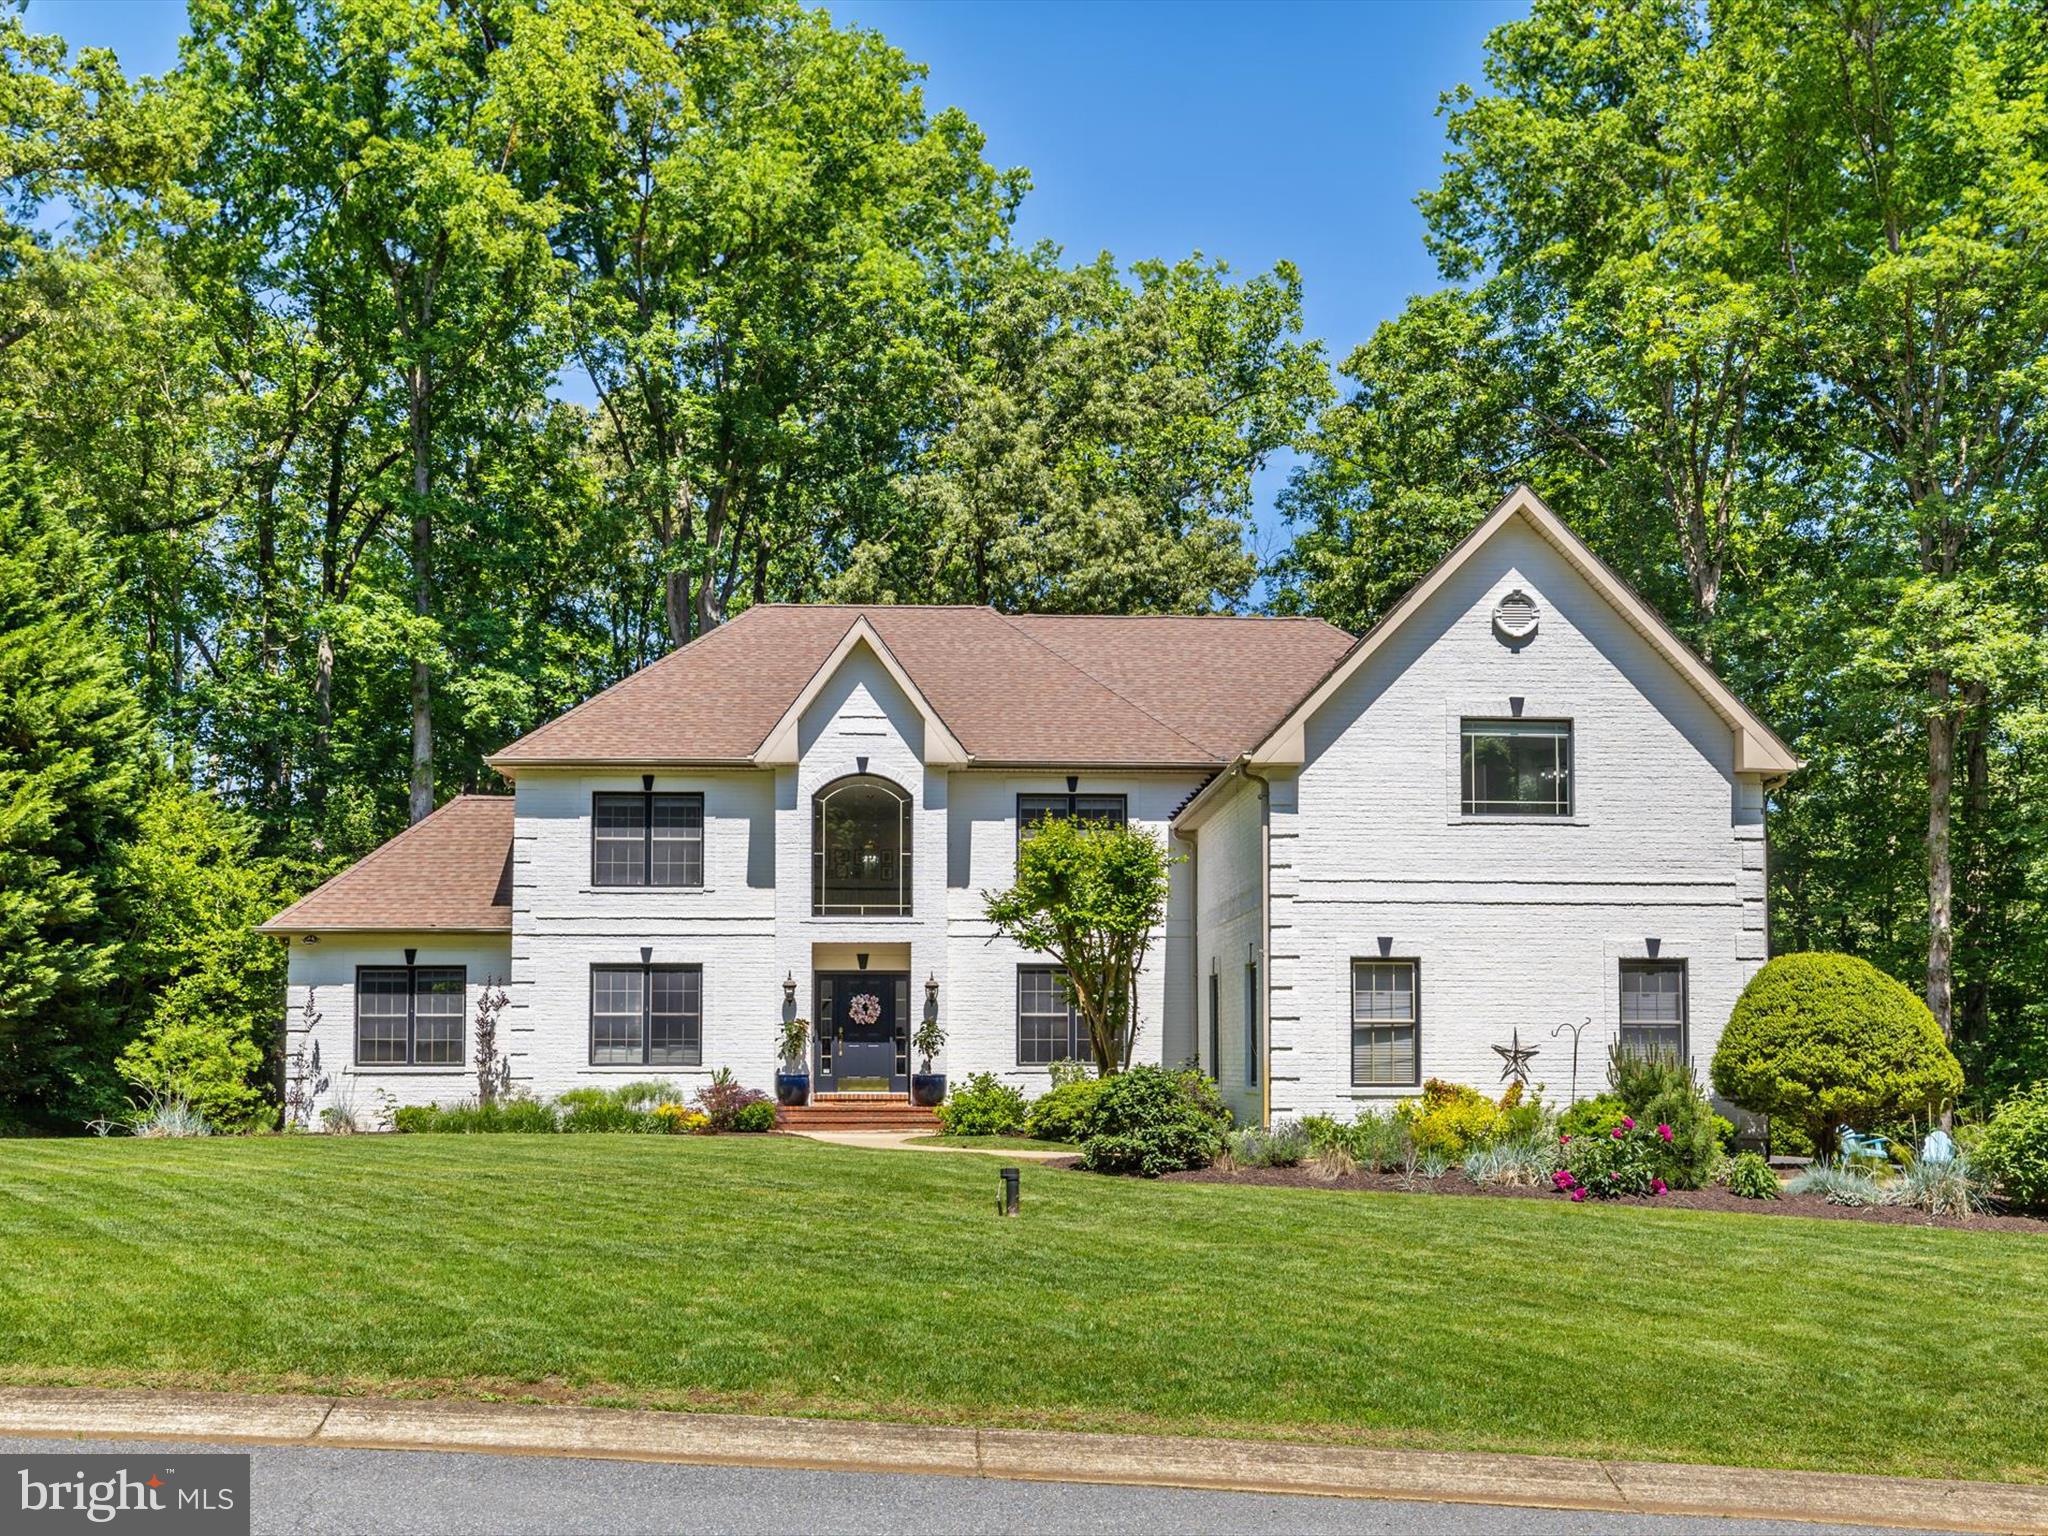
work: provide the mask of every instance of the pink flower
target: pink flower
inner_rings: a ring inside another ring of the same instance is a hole
[[[1631,1118],[1625,1116],[1621,1123],[1624,1130],[1632,1130],[1636,1128],[1636,1122]]]
[[[1572,1189],[1570,1197],[1574,1202],[1583,1202],[1587,1197],[1587,1191],[1582,1187]]]
[[[1612,1130],[1611,1134],[1612,1138],[1618,1140],[1623,1138],[1625,1133],[1624,1128],[1617,1126]]]
[[[1664,1180],[1660,1177],[1653,1179],[1652,1193],[1660,1196],[1669,1192]]]
[[[1667,1124],[1660,1123],[1657,1128],[1657,1133],[1662,1140],[1667,1143],[1672,1142],[1674,1135],[1672,1128]]]
[[[1560,1134],[1559,1141],[1561,1145],[1570,1143],[1572,1137],[1568,1134]]]

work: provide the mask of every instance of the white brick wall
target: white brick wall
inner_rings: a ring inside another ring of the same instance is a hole
[[[1661,957],[1688,961],[1690,1055],[1705,1069],[1739,989],[1763,960],[1762,788],[1733,772],[1733,732],[1698,695],[1539,535],[1512,521],[1429,601],[1311,722],[1293,804],[1275,804],[1274,1116],[1347,1111],[1400,1093],[1351,1087],[1349,961],[1380,953],[1420,960],[1421,1071],[1498,1092],[1500,1061],[1489,1048],[1515,1030],[1541,1050],[1533,1073],[1557,1100],[1569,1094],[1571,1042],[1551,1028],[1591,1018],[1581,1043],[1580,1094],[1603,1085],[1606,1046],[1618,1031],[1619,963],[1659,939]],[[1464,819],[1459,808],[1459,717],[1510,715],[1517,696],[1525,717],[1573,721],[1576,812],[1568,822]],[[1536,638],[1513,651],[1493,633],[1493,604],[1515,586],[1535,595],[1543,614]]]
[[[487,979],[505,980],[510,973],[509,940],[482,935],[391,934],[321,934],[316,944],[294,938],[289,955],[285,1047],[288,1058],[304,1047],[317,1108],[351,1097],[359,1114],[374,1117],[384,1095],[394,1104],[451,1103],[475,1093],[473,1067],[429,1068],[356,1065],[354,1059],[355,979],[358,966],[403,966],[410,946],[419,966],[463,966],[466,970],[464,1062],[473,1061],[475,1008]]]
[[[1144,980],[1139,1060],[1173,1064],[1200,1055],[1241,1117],[1339,1112],[1415,1091],[1353,1088],[1350,1069],[1350,960],[1388,954],[1420,962],[1422,1072],[1498,1091],[1500,1063],[1489,1048],[1519,1027],[1552,1098],[1569,1095],[1571,1043],[1550,1030],[1590,1018],[1581,1046],[1579,1092],[1596,1091],[1619,1019],[1619,961],[1658,951],[1688,964],[1690,1054],[1704,1068],[1739,989],[1764,959],[1765,852],[1761,785],[1734,773],[1732,731],[1673,669],[1529,527],[1510,521],[1310,721],[1302,770],[1236,780],[1192,842],[1175,841],[1170,907]],[[908,969],[913,1012],[933,977],[950,1043],[937,1065],[956,1080],[987,1069],[1036,1093],[1046,1076],[1016,1063],[1016,970],[1032,957],[991,934],[981,896],[1013,879],[1018,793],[1066,791],[1065,772],[926,771],[920,714],[873,654],[856,648],[803,718],[795,768],[656,775],[656,789],[705,795],[705,884],[701,890],[596,889],[589,884],[591,795],[640,788],[640,774],[528,770],[517,781],[511,940],[335,935],[291,948],[291,1029],[303,1038],[307,988],[319,986],[322,1065],[408,1102],[451,1101],[474,1087],[467,1073],[352,1067],[354,965],[400,962],[407,943],[428,963],[467,964],[473,995],[486,974],[509,975],[505,1041],[515,1082],[542,1096],[579,1084],[661,1075],[690,1088],[719,1065],[768,1087],[786,975],[796,978],[800,1011],[815,1013],[814,974],[869,952],[874,970]],[[913,796],[913,915],[822,919],[811,914],[812,795],[863,760]],[[590,1066],[589,967],[638,962],[645,947],[653,960],[704,966],[704,1065],[698,1069]],[[1525,717],[1572,720],[1576,806],[1568,822],[1475,820],[1460,815],[1459,719],[1510,715],[1516,697]],[[1163,834],[1202,773],[1079,774],[1082,792],[1126,794],[1132,823]],[[1492,631],[1493,603],[1513,586],[1532,593],[1543,609],[1536,638],[1511,650]],[[1246,964],[1257,968],[1268,1084],[1246,1080]],[[1261,919],[1261,851],[1269,847],[1271,908]],[[1213,1062],[1207,1002],[1213,974],[1218,1008]]]

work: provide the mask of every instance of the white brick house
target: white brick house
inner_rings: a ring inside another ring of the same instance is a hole
[[[1141,1059],[1202,1064],[1245,1120],[1337,1111],[1411,1095],[1431,1076],[1498,1089],[1501,1045],[1518,1030],[1553,1098],[1566,1096],[1572,1040],[1551,1030],[1583,1021],[1579,1091],[1597,1088],[1607,1043],[1624,1033],[1706,1063],[1740,988],[1765,958],[1765,790],[1799,765],[1788,750],[1530,491],[1518,490],[1364,638],[1294,619],[1006,616],[984,608],[760,606],[512,744],[492,761],[516,786],[511,797],[462,796],[264,925],[291,946],[288,1034],[329,1084],[446,1104],[472,1090],[473,1019],[480,989],[496,978],[511,999],[500,1031],[513,1083],[545,1096],[580,1083],[659,1077],[688,1085],[721,1066],[768,1087],[780,1020],[792,1011],[820,1021],[811,1067],[820,1092],[901,1090],[916,1018],[933,1005],[950,1036],[940,1071],[998,1073],[1034,1093],[1076,1040],[1047,960],[992,937],[980,894],[1010,882],[1021,821],[1056,813],[1119,817],[1157,832],[1180,860],[1142,995]],[[865,1026],[848,1012],[851,998],[875,997],[882,1017]]]

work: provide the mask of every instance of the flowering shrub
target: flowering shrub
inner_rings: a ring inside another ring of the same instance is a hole
[[[742,1086],[728,1068],[720,1068],[695,1097],[695,1107],[706,1116],[709,1131],[764,1130],[773,1126],[773,1100],[762,1092]],[[761,1124],[762,1112],[751,1108],[757,1105],[766,1107],[766,1124]],[[743,1111],[749,1111],[746,1124],[740,1123]]]
[[[1559,1166],[1551,1176],[1552,1187],[1574,1200],[1628,1196],[1658,1196],[1668,1192],[1667,1183],[1658,1171],[1674,1134],[1669,1124],[1660,1123],[1653,1127],[1626,1117],[1605,1136],[1560,1136]]]
[[[1470,1087],[1433,1078],[1425,1083],[1421,1099],[1402,1101],[1397,1111],[1418,1153],[1436,1153],[1450,1161],[1461,1160],[1468,1151],[1491,1140],[1501,1111],[1495,1103]]]
[[[689,1134],[703,1132],[709,1126],[709,1117],[703,1112],[675,1102],[665,1102],[655,1106],[652,1113],[664,1134]]]

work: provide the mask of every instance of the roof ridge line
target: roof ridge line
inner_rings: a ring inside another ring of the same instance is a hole
[[[1215,754],[1159,717],[1140,703],[1072,658],[1055,649],[1016,623],[1013,616],[991,609],[1005,625],[1030,643],[1079,673],[1184,743],[1208,761],[1216,761]]]

